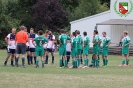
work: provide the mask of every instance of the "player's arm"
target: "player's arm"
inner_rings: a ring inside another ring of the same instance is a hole
[[[10,46],[9,42],[8,44],[9,35],[10,37],[9,33],[5,39],[6,44]]]
[[[36,39],[36,37],[33,41],[32,39],[32,43],[35,47],[36,45],[36,41],[35,43]]]
[[[126,46],[127,46],[131,44],[131,43],[130,39],[127,44],[123,45]]]

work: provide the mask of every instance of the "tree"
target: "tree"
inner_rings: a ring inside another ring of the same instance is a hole
[[[38,2],[34,5],[33,9],[34,13],[33,20],[37,23],[35,23],[36,25],[36,29],[39,29],[44,27],[45,28],[52,29],[52,31],[54,31],[59,32],[59,28],[63,28],[65,26],[64,23],[65,25],[67,21],[68,23],[67,18],[67,13],[63,8],[63,7],[59,1],[60,0],[38,0]]]

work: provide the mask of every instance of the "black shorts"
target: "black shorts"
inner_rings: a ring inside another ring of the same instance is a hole
[[[15,54],[15,49],[13,49],[7,48],[7,53],[10,54]]]
[[[29,52],[30,51],[29,46],[26,48],[26,52]]]
[[[70,56],[71,54],[71,52],[70,51],[66,51],[66,56]]]
[[[35,48],[30,48],[30,52],[35,52]]]
[[[26,52],[26,44],[20,43],[17,44],[16,53],[19,54],[25,54]]]
[[[47,48],[46,51],[47,52],[53,53],[55,50],[53,49]]]

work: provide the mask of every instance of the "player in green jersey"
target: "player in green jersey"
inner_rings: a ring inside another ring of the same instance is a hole
[[[68,67],[66,55],[66,48],[67,40],[70,40],[70,37],[66,35],[63,29],[61,29],[60,33],[62,34],[59,36],[59,40],[60,44],[59,48],[60,62],[60,67],[62,67],[62,56],[65,61],[65,66],[63,67]]]
[[[39,36],[34,39],[33,44],[34,44],[36,48],[35,49],[35,53],[37,57],[36,60],[36,68],[40,67],[39,66],[39,55],[41,57],[42,63],[42,68],[44,68],[44,51],[43,44],[46,42],[48,42],[46,38],[43,37],[43,31],[41,30],[37,32],[39,33],[38,34]],[[34,42],[35,40],[35,44]]]
[[[129,55],[129,45],[131,44],[131,40],[128,35],[128,32],[126,31],[124,31],[124,38],[122,40],[122,55],[123,59],[122,60],[122,64],[119,66],[129,66],[129,57],[128,59]]]
[[[106,67],[108,64],[108,56],[109,46],[111,43],[111,39],[107,36],[106,32],[103,32],[102,34],[104,38],[103,41],[102,51],[103,65],[104,66]]]
[[[89,61],[88,57],[89,53],[89,46],[90,40],[88,36],[87,38],[87,32],[84,32],[83,35],[84,35],[83,44],[83,49],[84,61],[85,66],[82,68],[88,68]]]
[[[92,41],[93,43],[93,60],[92,58],[93,62],[93,67],[98,67],[98,58],[99,50],[98,52],[99,48],[99,40],[98,31],[96,30],[94,30],[94,34],[93,32],[94,36]]]
[[[80,68],[81,60],[81,54],[82,50],[83,40],[80,34],[80,31],[78,29],[76,33],[76,39],[77,37],[79,41],[78,48],[78,55],[77,59],[78,63],[78,68]]]
[[[99,35],[98,37],[99,37],[98,41],[99,45],[98,48],[99,46],[98,53],[98,66],[101,66],[99,65],[100,63],[100,55],[101,47],[102,39]]]

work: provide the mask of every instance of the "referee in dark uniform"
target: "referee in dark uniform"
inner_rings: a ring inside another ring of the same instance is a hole
[[[26,43],[30,41],[28,41],[28,36],[24,30],[25,28],[25,26],[21,26],[20,29],[20,30],[16,35],[16,59],[15,60],[17,68],[18,66],[18,59],[20,55],[21,53],[22,55],[22,67],[25,68],[25,61],[26,47]]]

